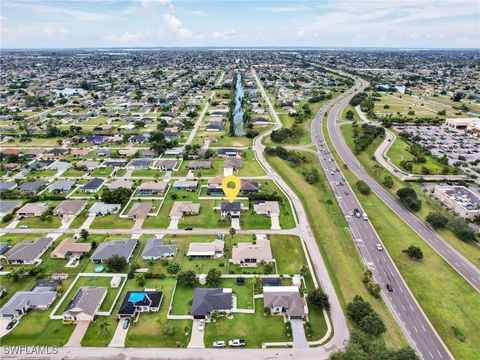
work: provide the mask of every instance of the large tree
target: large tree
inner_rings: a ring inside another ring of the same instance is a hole
[[[177,280],[180,285],[188,287],[192,287],[195,286],[196,282],[196,275],[194,271],[190,270],[189,271],[185,271],[178,274],[177,276]]]
[[[309,304],[313,305],[321,309],[324,309],[328,311],[330,309],[330,305],[328,297],[328,295],[324,293],[322,289],[321,288],[317,288],[308,293],[308,295],[307,300]]]
[[[127,262],[125,258],[123,256],[113,255],[105,261],[105,263],[106,267],[109,272],[116,272],[116,273],[120,272],[126,268],[127,266]]]
[[[216,268],[212,268],[208,271],[207,275],[206,280],[207,285],[211,287],[217,287],[220,281],[221,277],[221,271]]]

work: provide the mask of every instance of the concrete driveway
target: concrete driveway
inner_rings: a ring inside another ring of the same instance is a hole
[[[279,215],[277,214],[272,214],[271,217],[271,229],[273,230],[277,230],[281,229],[279,221]]]
[[[238,218],[231,218],[231,227],[237,230],[238,230],[242,229],[240,227],[240,219]]]
[[[130,323],[127,329],[123,329],[124,319],[121,319],[118,323],[116,330],[109,345],[107,346],[112,347],[124,347],[125,345],[125,341],[128,330]]]
[[[196,319],[193,320],[192,328],[191,337],[190,341],[188,345],[188,348],[205,348],[204,341],[204,331],[206,330],[200,331],[198,327],[200,320]]]
[[[17,323],[12,329],[8,330],[7,331],[6,327],[11,320],[12,322],[12,319],[8,318],[0,318],[0,337],[2,337],[12,331],[18,324],[20,320],[21,319],[17,319],[18,321]]]
[[[309,346],[306,338],[302,319],[291,319],[292,334],[293,340],[293,347],[296,348],[308,348]]]
[[[81,341],[83,338],[90,324],[90,321],[78,321],[76,325],[74,330],[71,335],[68,341],[65,345],[67,347],[80,347],[81,345]]]
[[[178,224],[180,219],[178,218],[171,218],[170,223],[168,229],[178,229]]]

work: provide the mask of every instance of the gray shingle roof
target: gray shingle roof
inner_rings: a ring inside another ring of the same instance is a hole
[[[70,314],[82,312],[89,315],[93,316],[102,303],[107,291],[107,287],[82,287],[78,289],[76,294],[72,300],[67,307],[66,311],[64,313]]]
[[[32,291],[19,291],[14,294],[10,299],[0,310],[0,315],[7,317],[14,317],[20,314],[20,310],[27,308],[47,307],[53,302],[57,295],[56,291],[51,291],[50,288],[37,287]]]
[[[210,313],[215,310],[230,310],[232,307],[232,292],[224,292],[225,289],[219,288],[196,288],[195,290],[191,308],[191,315],[196,316],[204,316]]]
[[[50,246],[53,241],[53,239],[49,237],[45,237],[34,240],[29,241],[25,241],[15,244],[5,255],[8,261],[16,261],[20,260],[27,261],[32,261],[36,259],[46,247]]]
[[[127,239],[125,240],[114,240],[107,242],[101,243],[97,248],[91,257],[92,260],[98,260],[102,261],[107,259],[114,255],[117,255],[123,257],[128,260],[133,252],[137,243],[137,239]]]
[[[141,257],[159,257],[177,253],[177,246],[170,244],[163,244],[162,239],[155,239],[155,238],[147,241]]]

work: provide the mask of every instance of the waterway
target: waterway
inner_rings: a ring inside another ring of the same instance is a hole
[[[244,91],[240,73],[237,75],[235,101],[234,116],[233,120],[234,124],[234,136],[242,136],[246,134],[243,127],[243,120],[244,114],[242,106],[242,102],[244,95]]]

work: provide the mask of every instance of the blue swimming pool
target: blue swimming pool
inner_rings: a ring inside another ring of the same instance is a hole
[[[129,301],[132,302],[138,302],[143,300],[145,296],[145,294],[143,293],[131,293],[129,297]]]

